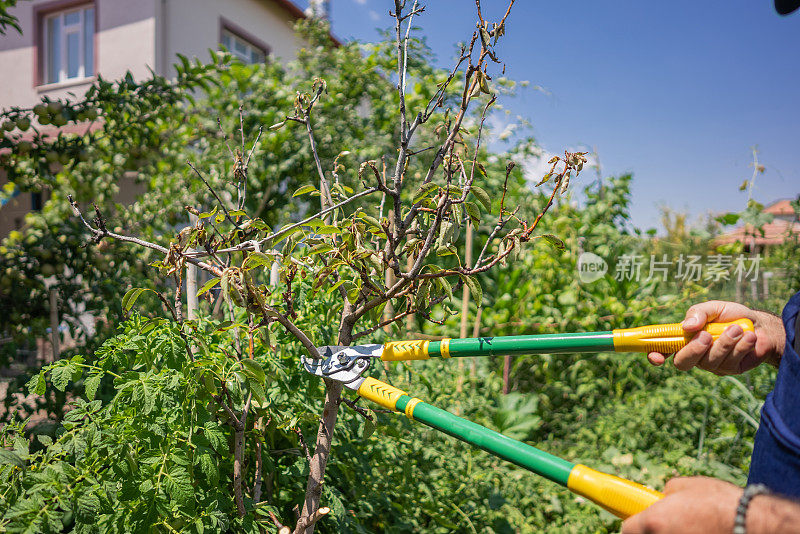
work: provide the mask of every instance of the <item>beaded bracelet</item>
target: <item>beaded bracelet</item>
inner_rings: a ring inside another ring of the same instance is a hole
[[[733,534],[746,534],[746,516],[748,508],[753,498],[759,495],[771,494],[771,492],[768,487],[762,484],[754,484],[746,487],[744,490],[737,507],[733,530]]]

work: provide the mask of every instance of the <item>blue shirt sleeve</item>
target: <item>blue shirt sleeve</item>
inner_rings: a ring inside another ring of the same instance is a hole
[[[774,491],[790,497],[800,498],[800,361],[797,332],[800,321],[800,291],[789,300],[783,311],[782,317],[786,334],[786,342],[773,391],[766,398],[761,414],[761,424],[756,434],[748,484],[759,483],[765,484]]]

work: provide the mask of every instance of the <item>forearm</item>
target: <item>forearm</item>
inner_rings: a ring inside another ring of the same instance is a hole
[[[754,497],[747,512],[746,530],[748,534],[800,533],[800,503],[795,501],[771,495]]]

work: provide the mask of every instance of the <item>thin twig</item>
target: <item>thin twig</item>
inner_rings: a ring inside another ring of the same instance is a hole
[[[220,406],[224,410],[226,414],[232,421],[232,425],[235,428],[239,427],[241,423],[236,415],[227,403],[223,399],[222,395],[214,395],[213,398]]]
[[[366,419],[371,420],[369,421],[375,422],[373,418],[366,409],[356,405],[356,402],[348,399],[342,396],[339,400],[346,405],[352,409]]]
[[[306,349],[311,357],[319,360],[321,356],[316,346],[305,333],[290,320],[287,316],[264,304],[259,303],[262,314],[265,319],[272,318],[276,320],[290,333],[297,338]]]
[[[292,430],[298,437],[301,447],[309,464],[311,463],[312,459],[310,452],[305,439],[303,435],[302,430],[298,427],[294,427]]]
[[[245,168],[248,168],[250,160],[252,156],[254,151],[257,146],[263,131],[263,126],[260,126],[255,140],[252,145],[250,150],[244,163]]]
[[[378,188],[371,188],[356,194],[330,207],[320,211],[296,223],[287,226],[257,241],[247,241],[236,246],[224,249],[217,250],[217,253],[225,253],[256,249],[256,245],[261,246],[278,238],[293,229],[302,226],[315,219],[319,218],[332,211],[340,208],[359,198],[378,191]]]
[[[226,146],[232,159],[235,157],[233,151],[230,146],[228,142],[228,134],[223,130],[220,117],[217,117],[218,130],[222,134],[224,143]]]
[[[238,224],[231,216],[225,204],[210,185],[199,171],[192,163],[187,161],[187,165],[192,169],[206,186],[211,193],[217,201],[224,212],[227,219],[238,229],[240,228]]]
[[[408,316],[416,314],[423,314],[431,322],[436,322],[420,308],[415,308],[403,312],[381,322],[371,327],[353,334],[352,336],[353,340],[366,336],[394,323]],[[430,308],[431,307],[441,303],[447,298],[447,295],[442,295],[430,300],[426,307]],[[456,291],[457,287],[452,290]]]

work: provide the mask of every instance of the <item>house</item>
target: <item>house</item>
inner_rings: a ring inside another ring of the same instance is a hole
[[[776,201],[762,209],[762,213],[772,215],[772,220],[762,225],[759,229],[747,224],[739,226],[715,239],[713,244],[717,247],[738,242],[742,244],[744,252],[749,254],[752,266],[755,257],[755,265],[760,265],[762,257],[767,257],[770,253],[770,249],[785,243],[800,243],[800,214],[794,210],[792,201],[784,199]],[[763,271],[761,275],[747,282],[740,280],[733,282],[735,286],[735,298],[736,302],[742,302],[745,296],[747,286],[749,286],[750,299],[754,302],[762,302],[769,297],[771,291],[770,284],[778,283],[777,288],[781,287],[781,280],[785,281],[791,279],[786,268],[774,268]]]
[[[99,74],[108,79],[118,79],[130,70],[135,79],[150,77],[150,71],[169,77],[178,54],[207,61],[209,57],[208,50],[224,45],[233,55],[248,63],[264,61],[267,56],[288,60],[294,58],[301,44],[293,30],[293,23],[307,15],[298,5],[288,0],[32,0],[19,3],[8,12],[17,17],[22,30],[22,35],[12,29],[0,37],[0,70],[4,78],[0,88],[0,110],[13,106],[30,107],[46,96],[52,98],[68,98],[70,93],[81,96]],[[23,193],[0,201],[0,239],[21,226],[27,211],[40,209],[45,199],[41,193]],[[312,8],[327,14],[326,1],[312,0]],[[0,188],[6,180],[0,175]]]
[[[763,225],[760,231],[748,225],[739,226],[730,232],[726,233],[715,239],[714,244],[717,246],[740,242],[750,251],[757,252],[764,251],[767,247],[783,244],[789,239],[794,238],[800,239],[800,217],[794,209],[790,200],[785,199],[774,202],[763,209],[763,213],[772,215],[772,221]]]
[[[208,60],[208,50],[223,44],[235,55],[248,62],[261,61],[268,55],[291,59],[300,45],[293,31],[293,23],[306,15],[297,5],[287,0],[33,0],[19,3],[9,11],[18,18],[23,31],[22,35],[12,30],[0,37],[0,71],[6,74],[0,90],[0,109],[12,106],[32,106],[43,96],[66,97],[69,91],[81,95],[99,72],[106,79],[117,79],[130,70],[136,78],[149,77],[149,69],[168,77],[177,54]]]

